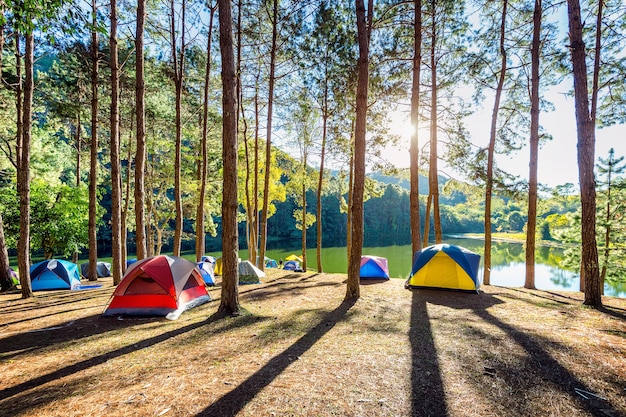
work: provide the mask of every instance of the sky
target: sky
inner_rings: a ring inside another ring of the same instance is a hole
[[[540,123],[553,140],[543,143],[539,149],[538,162],[538,183],[551,187],[567,183],[578,184],[577,137],[573,97],[568,95],[569,86],[565,83],[546,93],[546,98],[554,104],[555,110],[551,112],[541,112]],[[596,139],[595,158],[607,158],[610,147],[615,149],[615,157],[626,156],[626,125],[618,125],[596,130]],[[398,167],[409,168],[409,157],[408,150],[410,141],[408,115],[402,112],[392,115],[391,131],[402,136],[402,142],[399,147],[386,149],[384,155]],[[476,114],[467,119],[466,123],[471,136],[470,142],[478,146],[486,146],[488,142],[492,102],[485,100],[484,109],[477,109]],[[527,146],[511,156],[496,156],[496,162],[501,169],[527,180],[529,176],[529,150]],[[440,167],[441,174],[453,176],[458,179],[464,179],[452,168],[444,165]],[[422,138],[428,138],[428,130],[420,134]]]
[[[571,75],[559,85],[544,92],[544,98],[553,103],[556,110],[549,112],[541,112],[540,117],[540,124],[553,139],[540,145],[538,160],[538,183],[551,187],[568,183],[578,186],[577,136],[574,106],[574,99],[571,95]],[[596,128],[596,138],[595,159],[597,164],[599,158],[607,159],[609,150],[614,147],[616,159],[626,155],[626,125],[619,125],[606,128]],[[476,114],[466,120],[466,124],[471,136],[470,142],[478,146],[486,146],[488,142],[491,113],[494,99],[488,99],[483,102],[484,109],[476,109]],[[394,114],[391,131],[403,137],[403,144],[398,148],[386,150],[385,155],[399,167],[409,167],[409,156],[408,151],[410,140],[408,114]],[[510,157],[496,155],[496,162],[501,169],[527,180],[529,176],[529,148],[525,147]],[[567,7],[561,7],[548,18],[555,20],[562,38],[566,39],[567,29]],[[452,168],[440,165],[440,173],[454,175],[459,179],[464,179]],[[421,134],[422,138],[428,138],[428,130]]]

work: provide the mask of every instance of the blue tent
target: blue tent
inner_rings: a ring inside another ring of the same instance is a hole
[[[360,277],[362,279],[390,279],[389,273],[388,262],[386,258],[382,257],[367,255],[361,256]]]
[[[32,266],[30,270],[31,285],[33,291],[46,290],[69,289],[77,289],[81,287],[81,279],[77,265],[69,261],[52,259],[40,262]]]
[[[206,286],[214,286],[215,284],[214,274],[215,258],[210,259],[208,258],[200,262],[196,263],[203,279],[204,279]]]
[[[476,292],[481,285],[478,275],[478,270],[480,262],[480,255],[459,246],[448,244],[436,244],[423,249],[415,253],[412,270],[406,284],[406,288],[422,288],[427,287],[447,289],[452,289]]]
[[[293,260],[289,260],[284,263],[283,269],[286,270],[298,271],[302,271],[300,267],[300,263],[297,261]]]

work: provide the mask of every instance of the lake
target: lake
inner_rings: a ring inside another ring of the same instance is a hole
[[[536,288],[542,290],[554,290],[579,291],[579,272],[560,268],[559,263],[563,257],[563,249],[554,247],[540,246],[536,250],[535,283]],[[491,284],[496,286],[517,287],[523,287],[525,278],[525,255],[523,243],[497,242],[492,243],[492,253]],[[363,248],[363,254],[381,256],[388,259],[391,277],[405,279],[410,275],[412,264],[412,252],[410,244],[405,246],[377,247],[369,247]],[[345,247],[322,249],[322,260],[324,272],[335,273],[347,273],[347,255]],[[482,255],[484,251],[484,241],[479,239],[453,238],[447,238],[444,243],[456,244]],[[626,284],[619,284],[613,285],[605,284],[605,296],[626,297]],[[266,255],[277,260],[284,259],[292,253],[299,254],[299,250],[269,250]],[[307,253],[307,268],[317,270],[316,253],[315,248],[308,248]],[[482,258],[478,276],[482,279],[483,273]],[[241,256],[244,260],[246,251],[241,251]]]

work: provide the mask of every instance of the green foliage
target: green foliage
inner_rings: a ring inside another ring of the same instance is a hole
[[[297,230],[303,230],[303,225],[304,223],[304,228],[309,229],[316,221],[316,216],[313,214],[308,212],[303,216],[303,209],[295,209],[293,213],[293,217],[297,220],[295,226]]]
[[[31,215],[32,219],[31,226],[31,246],[33,250],[42,249],[45,254],[68,257],[86,247],[88,243],[88,190],[86,186],[76,187],[61,185],[54,187],[40,180],[34,179],[31,185]]]

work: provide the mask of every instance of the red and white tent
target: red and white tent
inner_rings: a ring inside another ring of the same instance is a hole
[[[103,314],[107,316],[126,315],[151,316],[164,316],[170,319],[176,319],[184,311],[209,301],[210,297],[206,290],[204,281],[200,272],[195,263],[182,258],[164,255],[160,255],[140,260],[130,265],[120,283],[115,290],[110,301]]]

